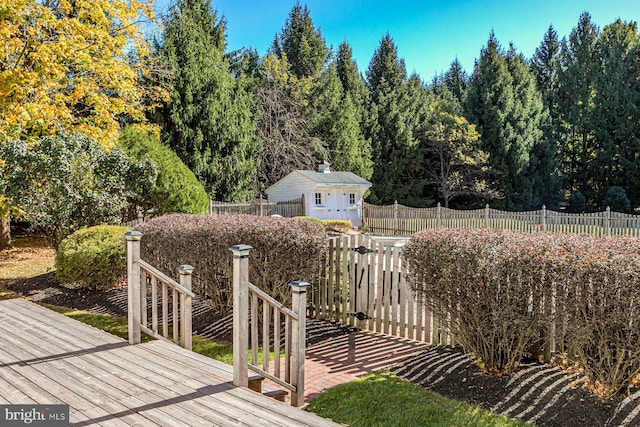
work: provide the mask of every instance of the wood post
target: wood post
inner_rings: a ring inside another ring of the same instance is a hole
[[[541,211],[542,209],[541,216],[541,230],[539,231],[546,231],[546,207],[547,206],[543,205]]]
[[[181,293],[180,302],[180,327],[181,343],[182,347],[188,350],[192,350],[192,298],[189,296]],[[177,268],[179,275],[179,284],[190,291],[192,288],[192,273],[195,267],[188,265],[181,265]],[[174,327],[176,327],[175,322],[174,318]]]
[[[394,201],[393,210],[393,221],[394,235],[397,235],[398,233],[399,226],[398,221],[398,204],[397,200]]]
[[[296,387],[296,391],[291,393],[291,405],[299,407],[304,404],[304,369],[306,338],[306,296],[307,288],[311,284],[301,281],[294,281],[289,283],[292,291],[292,311],[297,314],[298,320],[292,320],[292,356],[291,360],[292,384]]]
[[[441,228],[442,224],[442,219],[441,215],[442,215],[440,202],[438,202],[437,206],[436,215],[437,213],[436,228]]]
[[[606,236],[611,236],[611,211],[609,206],[607,206],[606,209],[606,223],[605,228],[606,232]]]
[[[233,253],[233,365],[233,384],[237,386],[248,387],[248,337],[249,333],[248,326],[248,308],[249,304],[248,299],[248,270],[249,254],[253,247],[245,245],[236,245],[230,248]]]
[[[128,335],[130,344],[137,344],[141,342],[141,319],[140,270],[140,240],[143,235],[140,231],[130,231],[124,234],[127,242],[128,302]]]
[[[486,204],[485,209],[484,227],[489,228],[489,216],[490,210],[489,204]]]

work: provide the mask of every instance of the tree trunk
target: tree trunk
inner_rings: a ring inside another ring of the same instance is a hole
[[[0,220],[0,249],[2,249],[10,247],[12,242],[11,243],[10,224],[10,218],[4,218]]]

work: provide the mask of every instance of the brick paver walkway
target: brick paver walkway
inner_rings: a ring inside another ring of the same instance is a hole
[[[422,351],[428,347],[426,343],[361,330],[349,334],[329,339],[320,343],[313,345],[306,349],[305,368],[305,400],[315,397],[327,389],[340,384],[351,381],[364,375],[390,367]]]

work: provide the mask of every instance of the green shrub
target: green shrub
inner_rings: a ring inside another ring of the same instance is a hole
[[[316,218],[308,216],[295,216],[297,217],[293,217],[293,219],[309,221],[316,224],[320,225],[324,227],[322,221]]]
[[[414,290],[451,329],[467,352],[473,353],[487,370],[511,373],[528,350],[539,352],[550,342],[551,324],[555,317],[555,342],[566,358],[579,362],[591,380],[592,385],[605,396],[630,386],[640,371],[640,289],[637,285],[640,275],[640,241],[636,238],[607,238],[547,233],[522,233],[485,229],[438,229],[416,233],[403,249],[403,255],[410,274],[409,281]]]
[[[247,215],[198,215],[172,214],[152,219],[136,228],[143,233],[141,248],[142,258],[167,274],[175,275],[175,268],[181,264],[189,264],[195,267],[193,278],[194,292],[207,294],[215,310],[228,311],[232,305],[232,254],[229,247],[239,244],[246,244],[254,248],[250,255],[249,281],[286,305],[290,299],[289,282],[293,280],[302,280],[313,283],[319,272],[326,249],[324,228],[311,222],[294,220],[286,218],[262,217]]]
[[[627,213],[631,211],[631,203],[628,197],[624,188],[619,186],[613,186],[608,188],[608,189],[602,203],[604,207],[609,207],[611,211],[618,212]]]
[[[184,213],[203,214],[208,212],[209,198],[203,186],[197,179],[193,173],[170,148],[164,145],[151,133],[128,127],[123,130],[117,145],[130,156],[140,161],[147,158],[153,162],[157,169],[158,175],[155,184],[140,202],[145,211],[153,210],[154,215],[158,216],[168,213]]]
[[[353,227],[351,221],[347,220],[321,220],[321,222],[325,227],[325,229],[330,230],[344,231],[349,230]]]
[[[12,140],[0,145],[0,174],[6,182],[1,184],[6,186],[5,196],[11,200],[13,206],[32,227],[45,233],[57,247],[66,236],[84,227],[107,223],[119,223],[122,214],[129,206],[130,202],[149,190],[156,178],[155,168],[149,161],[133,162],[117,147],[107,153],[92,139],[78,134],[72,135],[61,134],[54,136],[43,136],[34,144],[21,140]]]
[[[79,230],[63,240],[58,248],[56,255],[56,276],[64,283],[79,283],[86,287],[97,289],[105,289],[114,285],[118,280],[126,275],[126,252],[123,237],[128,228],[120,226],[101,225]]]

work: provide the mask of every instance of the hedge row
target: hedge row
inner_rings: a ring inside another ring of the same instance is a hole
[[[136,228],[144,234],[141,241],[141,257],[168,275],[175,276],[175,268],[181,264],[189,264],[195,267],[193,278],[194,292],[208,295],[215,310],[226,311],[232,309],[232,254],[229,248],[234,245],[243,244],[253,246],[249,260],[249,281],[283,303],[289,304],[290,298],[289,282],[295,280],[313,282],[320,271],[321,263],[326,251],[325,233],[323,227],[308,221],[284,218],[260,217],[249,215],[202,215],[172,214],[152,219]]]
[[[569,359],[579,362],[596,388],[608,396],[630,386],[640,371],[640,240],[631,238],[599,238],[587,236],[540,233],[530,234],[487,229],[438,229],[417,233],[403,250],[414,292],[422,295],[436,315],[445,320],[466,350],[476,356],[487,370],[511,373],[527,353],[537,353],[550,344],[551,325],[555,319],[556,345],[565,349]]]

